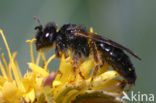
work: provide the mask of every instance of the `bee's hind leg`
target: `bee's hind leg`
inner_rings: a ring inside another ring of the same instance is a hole
[[[92,76],[90,82],[90,86],[93,86],[93,82],[95,77],[96,77],[96,74],[99,68],[99,66],[97,64],[93,70]]]

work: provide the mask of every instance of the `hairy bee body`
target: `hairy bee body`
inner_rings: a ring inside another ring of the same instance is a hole
[[[100,53],[96,54],[99,55],[100,55],[98,59],[99,61],[102,60],[102,64],[100,65],[103,65],[105,63],[109,64],[112,68],[113,66],[114,71],[115,70],[123,77],[127,80],[129,84],[134,84],[137,77],[135,72],[135,68],[130,60],[130,58],[123,52],[124,51],[120,49],[103,43],[96,43],[97,48]]]
[[[75,25],[76,24],[66,24],[62,26],[58,32],[56,40],[56,44],[55,53],[57,57],[61,57],[61,54],[64,54],[68,51],[66,50],[70,50],[71,52],[72,57],[74,65],[73,65],[75,70],[80,64],[80,63],[84,58],[89,57],[90,52],[90,48],[88,43],[88,39],[84,37],[75,36],[71,33],[75,31],[86,32],[86,31],[83,27]]]
[[[61,48],[57,51],[59,52],[62,48],[59,47],[62,47],[63,43],[65,45],[63,49],[64,49],[63,52],[66,49],[70,49],[73,53],[75,55],[80,56],[78,57],[85,56],[89,56],[89,50],[88,39],[83,37],[80,37],[72,35],[72,32],[75,31],[86,32],[85,29],[81,28],[76,25],[72,24],[64,24],[66,25],[62,26],[60,30],[59,30],[57,35],[61,35],[56,39],[56,48]]]
[[[117,71],[128,83],[129,84],[135,84],[136,76],[135,69],[129,58],[124,52],[121,48],[119,48],[115,45],[110,44],[106,42],[101,42],[102,37],[96,34],[92,35],[83,27],[75,24],[66,24],[61,27],[60,30],[57,31],[56,24],[54,23],[49,23],[43,28],[42,29],[42,25],[36,27],[35,29],[38,29],[36,36],[36,46],[37,50],[39,50],[43,48],[46,48],[56,45],[55,50],[56,57],[60,58],[63,55],[61,54],[66,54],[69,49],[71,52],[71,56],[74,64],[73,67],[75,71],[81,63],[81,61],[82,61],[89,57],[92,57],[95,63],[95,68],[93,72],[93,75],[95,75],[97,70],[106,63],[113,67],[113,69]]]

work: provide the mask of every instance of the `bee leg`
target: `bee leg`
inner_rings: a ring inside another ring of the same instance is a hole
[[[56,57],[59,58],[61,57],[60,50],[58,45],[56,45],[55,52]]]
[[[78,67],[73,67],[74,76],[75,80],[79,72],[80,77],[84,80],[85,78],[82,73]]]
[[[98,71],[99,67],[98,63],[99,65],[99,59],[97,47],[95,42],[91,41],[93,42],[90,42],[90,45],[92,45],[91,50],[93,56],[95,67],[93,70],[93,74],[90,82],[92,84],[94,77],[95,79],[96,73]]]
[[[77,51],[75,54],[74,52],[73,59],[73,71],[76,79],[76,74],[77,76],[79,72],[79,76],[80,75],[82,79],[86,79],[85,78],[79,68],[80,65],[83,61],[83,59],[80,59],[81,57],[80,53],[78,56]]]
[[[77,71],[78,67],[77,63],[78,59],[77,61],[77,57],[74,53],[73,58],[73,71],[75,79],[76,79]]]
[[[79,74],[80,76],[84,81],[85,77],[83,75],[83,74],[80,68],[78,68]],[[80,59],[78,65],[81,65],[84,61],[83,57],[81,60]]]
[[[93,86],[93,81],[99,68],[99,67],[100,66],[96,65],[93,71],[92,75],[89,86],[91,89]]]
[[[73,70],[75,80],[76,78],[76,73],[77,75],[76,68],[78,67],[73,66]]]
[[[85,79],[85,77],[83,75],[78,66],[75,66],[73,67],[74,74],[76,79],[76,75],[79,73],[79,74],[82,79]],[[77,62],[76,65],[77,65]],[[74,63],[75,64],[75,63]],[[80,64],[79,64],[80,65]]]
[[[61,78],[63,74],[58,68],[56,71],[57,72],[55,73],[60,75],[60,79]]]
[[[66,57],[64,58],[68,57],[66,55],[66,47],[64,43],[63,45],[63,43],[59,41],[59,42],[56,43],[55,52],[55,54],[57,58],[61,58],[62,54]]]
[[[91,79],[91,83],[92,83],[94,79],[99,68],[99,67],[100,66],[96,65],[93,71],[93,74]]]
[[[129,92],[134,85],[128,85],[128,87],[125,91],[127,94]]]
[[[79,74],[84,81],[85,79],[85,78],[79,68]]]

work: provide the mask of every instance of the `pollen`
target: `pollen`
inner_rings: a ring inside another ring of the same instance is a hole
[[[128,68],[129,71],[132,71],[132,68]]]
[[[91,81],[92,77],[92,73],[90,73],[94,67],[94,61],[89,58],[82,63],[79,68],[82,74],[73,72],[73,64],[70,55],[68,57],[62,56],[60,60],[59,70],[55,71],[50,71],[49,66],[48,68],[49,63],[53,62],[53,60],[57,56],[53,55],[48,58],[44,55],[44,51],[38,53],[33,51],[33,44],[35,40],[34,38],[26,41],[30,47],[30,54],[31,60],[27,62],[28,68],[26,72],[22,75],[20,71],[21,70],[16,59],[17,52],[11,53],[10,49],[7,42],[4,33],[0,28],[0,33],[2,37],[8,53],[9,61],[5,58],[5,54],[1,53],[0,64],[0,72],[1,70],[0,79],[0,103],[56,103],[80,103],[87,102],[91,103],[95,102],[99,103],[100,102],[107,101],[107,103],[125,103],[120,98],[126,84],[125,81],[118,79],[119,74],[113,70],[109,70],[109,65],[107,64],[102,67],[97,72],[96,76],[92,82]],[[39,65],[42,60],[44,65]],[[90,32],[93,32],[93,29],[91,27]],[[37,53],[37,57],[34,56],[34,53]],[[58,68],[53,68],[51,69],[55,70]],[[84,78],[81,77],[83,74]],[[131,71],[131,68],[128,69]]]
[[[90,32],[93,33],[93,29],[94,28],[90,27]]]

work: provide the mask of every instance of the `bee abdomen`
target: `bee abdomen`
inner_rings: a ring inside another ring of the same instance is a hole
[[[121,76],[127,80],[128,84],[135,84],[136,76],[135,69],[129,58],[124,52],[124,51],[120,49],[113,46],[107,45],[109,44],[100,43],[96,43],[98,47],[98,50],[103,54],[104,54],[102,59],[105,59],[102,61],[106,61],[108,65],[109,64],[112,68],[113,66],[113,69],[117,71]]]

